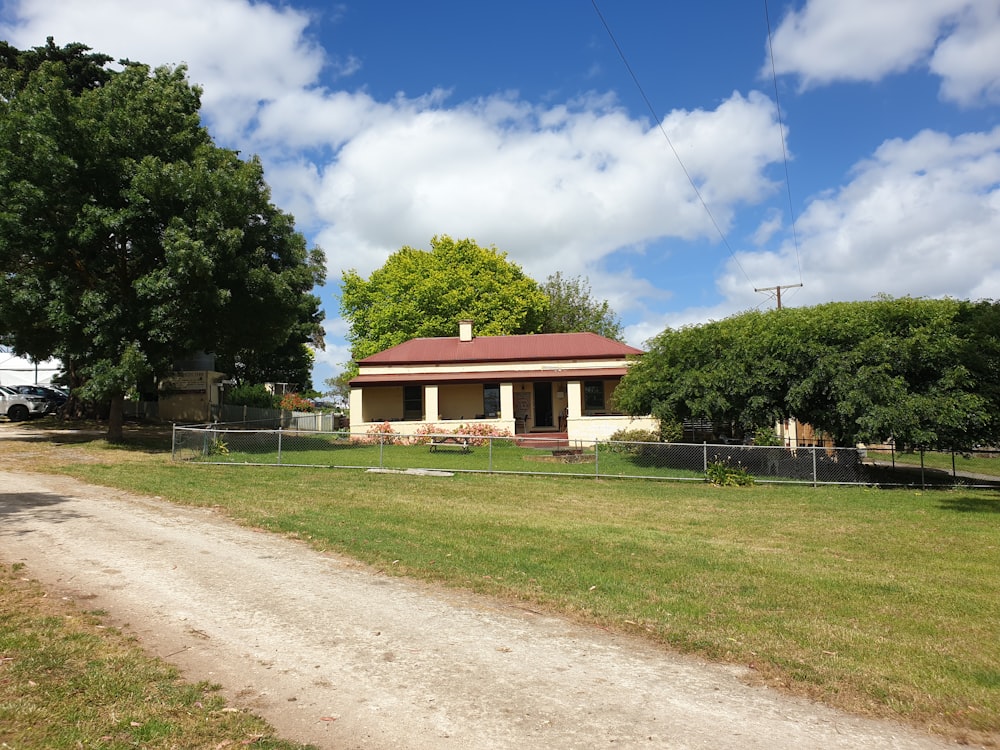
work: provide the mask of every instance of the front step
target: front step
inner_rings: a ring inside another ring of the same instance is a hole
[[[515,437],[515,444],[521,447],[533,448],[550,450],[570,447],[567,432],[540,432],[536,433],[521,434]]]

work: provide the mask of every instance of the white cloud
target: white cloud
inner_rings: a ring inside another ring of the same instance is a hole
[[[944,98],[966,105],[987,101],[997,101],[1000,96],[1000,0],[809,0],[802,9],[789,11],[773,34],[774,65],[778,74],[797,74],[806,88],[836,81],[878,81],[888,75],[905,71],[915,66],[926,66],[942,79],[941,93]],[[770,76],[770,64],[765,69]]]
[[[970,298],[1000,298],[1000,276],[996,264],[997,252],[996,239],[1000,234],[1000,127],[989,132],[965,134],[957,137],[927,130],[908,140],[895,139],[884,142],[871,158],[855,165],[850,182],[834,192],[812,201],[798,221],[804,287],[785,299],[790,304],[812,304],[829,300],[869,299],[878,294]],[[794,248],[787,242],[779,251],[741,254],[740,263],[751,278],[775,279],[775,283],[796,283],[798,279],[786,277],[797,261]],[[671,317],[671,325],[711,313],[721,317],[756,305],[746,292],[745,277],[732,265],[719,284],[727,300],[713,311],[690,310]]]
[[[716,232],[662,133],[601,100],[543,108],[500,96],[449,108],[406,101],[373,121],[340,149],[336,159],[325,167],[316,209],[327,225],[318,241],[335,257],[345,257],[363,274],[382,264],[387,254],[405,244],[424,247],[432,235],[444,233],[499,246],[537,278],[555,271],[577,273],[618,249],[665,236],[689,238],[711,236]],[[755,91],[747,96],[734,94],[713,111],[673,111],[664,120],[664,128],[722,227],[727,226],[738,203],[755,203],[774,190],[764,170],[782,156],[772,102]]]
[[[126,58],[155,65],[187,63],[191,81],[204,87],[203,103],[217,137],[227,140],[238,138],[255,117],[259,101],[281,97],[285,92],[309,86],[317,79],[326,62],[325,52],[304,34],[311,20],[308,14],[292,8],[242,0],[173,0],[168,3],[137,3],[126,0],[25,0],[7,5],[7,16],[17,20],[0,27],[0,36],[20,48],[41,45],[47,36],[53,36],[57,45],[78,41],[117,59]]]

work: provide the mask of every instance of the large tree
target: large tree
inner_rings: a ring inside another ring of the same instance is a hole
[[[350,325],[347,336],[352,348],[352,358],[356,361],[413,338],[457,335],[459,319],[473,319],[477,334],[492,335],[535,333],[541,330],[547,308],[547,297],[535,281],[497,249],[480,247],[472,239],[454,240],[446,235],[432,238],[430,251],[404,247],[390,256],[386,263],[365,279],[354,270],[344,271],[342,278],[341,312]]]
[[[648,353],[627,375],[615,395],[619,407],[633,413],[655,412],[678,419],[703,418],[732,425],[736,431],[749,431],[792,416],[830,434],[840,444],[879,442],[893,437],[901,445],[962,448],[981,441],[990,443],[1000,438],[1000,393],[997,383],[1000,362],[1000,308],[992,302],[886,298],[868,302],[838,303],[768,312],[751,312],[707,324],[663,332],[651,342]]]
[[[618,341],[622,340],[623,334],[620,320],[607,300],[598,301],[592,297],[591,286],[588,280],[580,276],[564,277],[560,271],[548,276],[541,289],[549,299],[548,310],[542,328],[542,332],[553,333],[589,331]]]
[[[77,44],[58,49],[50,40],[47,46],[21,53],[5,44],[0,51],[0,335],[20,353],[40,359],[59,356],[82,395],[110,403],[109,439],[121,440],[123,395],[141,379],[168,373],[174,361],[193,351],[212,351],[235,359],[241,351],[265,352],[320,337],[322,313],[312,290],[325,276],[323,255],[295,231],[292,218],[272,205],[259,160],[241,160],[236,152],[216,147],[199,119],[200,91],[187,82],[185,67],[155,69],[125,61],[120,72],[107,70],[108,56],[88,54],[88,47]]]

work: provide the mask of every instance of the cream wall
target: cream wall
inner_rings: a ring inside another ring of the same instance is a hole
[[[470,420],[483,413],[484,409],[483,390],[483,384],[463,384],[455,385],[439,386],[438,412],[442,420]],[[433,420],[437,415],[427,413],[428,420]]]
[[[403,419],[403,388],[396,386],[387,387],[367,388],[363,390],[363,401],[361,410],[362,420],[367,423]],[[353,414],[353,394],[352,390],[352,416]]]

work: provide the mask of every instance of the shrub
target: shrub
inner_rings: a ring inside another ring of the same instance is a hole
[[[309,412],[315,411],[315,405],[298,393],[294,392],[287,392],[280,400],[280,408],[286,411]]]
[[[754,433],[753,440],[753,444],[759,446],[783,446],[783,442],[780,437],[776,434],[772,428],[768,427],[760,427]]]
[[[474,446],[483,446],[488,444],[491,438],[509,438],[513,437],[512,433],[508,430],[499,428],[493,425],[481,423],[473,423],[471,424],[463,424],[454,430],[454,434],[471,437],[470,443]]]
[[[650,430],[636,429],[621,429],[611,435],[605,449],[615,453],[638,455],[644,447],[633,443],[661,443],[659,433]]]
[[[278,408],[277,398],[261,384],[245,384],[236,387],[231,390],[226,389],[224,397],[226,403],[234,405],[243,405],[258,408]]]
[[[716,456],[708,466],[706,477],[709,482],[719,487],[732,486],[750,486],[754,485],[754,479],[743,465],[738,462],[734,465],[730,463],[728,458],[724,460]]]
[[[359,442],[370,443],[397,444],[401,439],[389,422],[386,421],[381,423],[372,425],[367,429],[365,437],[361,438]]]

